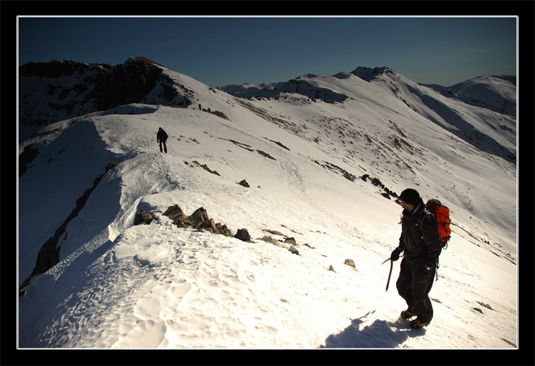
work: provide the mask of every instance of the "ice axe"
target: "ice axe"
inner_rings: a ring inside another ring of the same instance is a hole
[[[385,292],[389,291],[388,290],[389,285],[393,268],[393,261],[389,258],[382,263],[383,264],[390,260],[391,262],[391,264],[390,269],[386,286],[386,288]]]

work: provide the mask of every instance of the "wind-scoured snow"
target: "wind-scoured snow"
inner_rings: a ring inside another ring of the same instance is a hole
[[[429,88],[394,78],[368,81],[350,73],[342,77],[303,76],[308,85],[349,97],[342,102],[312,98],[295,90],[269,98],[240,99],[164,68],[167,77],[194,92],[194,103],[188,108],[141,104],[132,104],[51,124],[20,145],[20,149],[30,145],[40,151],[19,181],[19,285],[30,276],[41,246],[67,218],[78,199],[110,162],[119,163],[104,175],[77,216],[70,221],[58,243],[60,262],[45,273],[32,278],[19,300],[18,343],[20,348],[247,348],[278,349],[311,348],[517,348],[516,166],[506,154],[516,155],[516,125],[507,116],[447,98]],[[389,290],[384,292],[390,263],[381,264],[399,243],[401,207],[369,181],[377,177],[387,189],[399,193],[407,187],[416,188],[425,199],[438,198],[451,209],[453,235],[440,260],[439,278],[431,292],[435,315],[430,327],[413,331],[397,316],[407,306],[394,287],[401,261],[395,262]],[[236,231],[247,227],[253,242],[191,229],[178,228],[163,212],[176,203],[189,215],[202,206],[214,220]],[[440,109],[425,102],[430,95],[480,132],[482,150],[454,130],[462,127]],[[160,153],[155,137],[160,126],[168,133],[168,154]],[[158,217],[148,225],[133,225],[135,216],[142,209]],[[483,122],[510,125],[511,135],[494,128],[484,131]],[[294,237],[299,255],[290,252],[286,237]],[[488,151],[502,147],[503,157]],[[250,188],[236,184],[246,178]],[[343,263],[354,259],[355,268]],[[160,94],[154,89],[149,99]],[[202,165],[219,174],[210,174]]]

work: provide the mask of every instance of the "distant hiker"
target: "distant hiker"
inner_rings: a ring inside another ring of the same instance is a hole
[[[408,303],[408,309],[401,312],[401,318],[408,319],[417,316],[409,325],[413,328],[421,328],[430,324],[433,317],[433,308],[428,295],[432,287],[439,256],[443,247],[437,227],[436,217],[428,211],[418,192],[413,189],[406,189],[399,195],[399,200],[403,208],[402,223],[402,231],[399,242],[399,246],[391,253],[390,261],[397,261],[403,251],[404,255],[401,265],[400,274],[396,284],[399,294]]]
[[[157,142],[159,142],[160,146],[160,151],[163,152],[162,147],[162,143],[163,145],[165,153],[167,153],[167,148],[166,143],[168,136],[166,132],[160,127],[158,132],[157,135]]]

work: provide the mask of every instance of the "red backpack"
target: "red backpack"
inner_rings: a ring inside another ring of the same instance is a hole
[[[438,226],[438,232],[444,249],[446,249],[449,238],[450,240],[451,232],[450,223],[449,210],[446,206],[442,205],[440,201],[436,199],[430,199],[426,204],[426,209],[435,214],[436,219]]]

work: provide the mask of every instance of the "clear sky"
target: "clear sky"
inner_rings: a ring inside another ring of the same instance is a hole
[[[140,17],[66,17],[19,17],[19,66],[31,61],[46,62],[57,59],[91,63],[122,64],[131,56],[143,56],[178,72],[192,77],[212,87],[234,84],[274,82],[284,81],[309,73],[332,75],[342,71],[352,72],[357,66],[374,67],[387,66],[415,82],[447,86],[479,76],[490,75],[517,75],[517,17]]]

